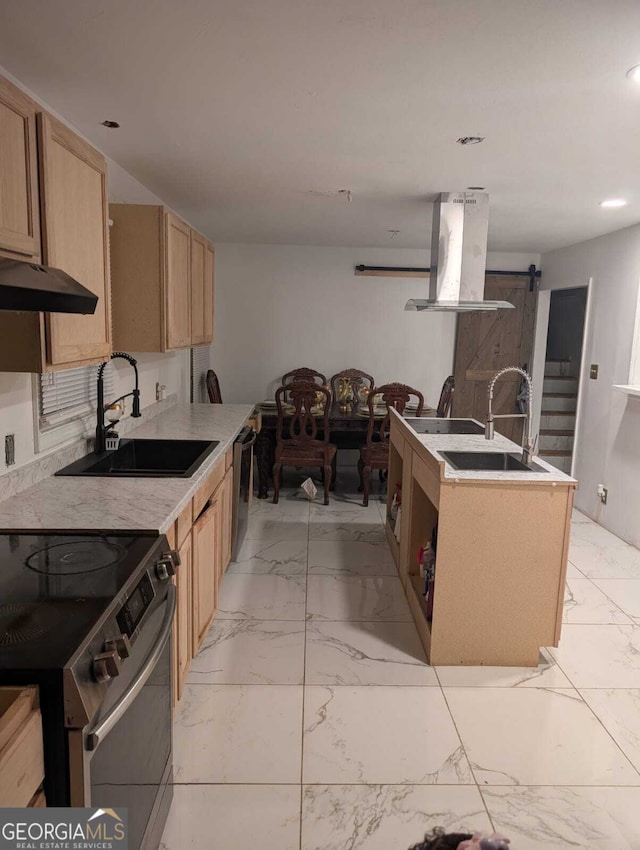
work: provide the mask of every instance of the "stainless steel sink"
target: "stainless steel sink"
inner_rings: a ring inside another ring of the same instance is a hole
[[[55,475],[62,476],[135,477],[145,478],[190,477],[205,459],[218,445],[220,441],[154,439],[123,439],[117,451],[98,453],[94,452],[58,471]]]
[[[474,452],[452,451],[441,451],[441,456],[449,462],[454,469],[460,470],[483,471],[502,471],[528,473],[533,472],[549,472],[536,463],[524,464],[517,454],[502,452]]]
[[[480,434],[484,433],[484,429],[482,425],[470,419],[455,419],[423,417],[405,418],[406,423],[418,434]]]

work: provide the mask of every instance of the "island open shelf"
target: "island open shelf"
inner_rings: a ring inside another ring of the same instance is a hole
[[[390,544],[407,599],[431,665],[468,665],[537,666],[541,647],[559,644],[571,514],[575,482],[567,477],[563,480],[534,478],[448,477],[440,454],[427,448],[424,437],[418,437],[400,417],[392,417],[388,509],[398,474],[402,481],[402,509],[399,547]],[[418,558],[418,549],[431,542],[434,528],[438,528],[432,618],[429,622]],[[386,533],[396,543],[388,520]]]

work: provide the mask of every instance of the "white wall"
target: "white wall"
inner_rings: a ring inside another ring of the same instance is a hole
[[[585,361],[583,365],[582,402],[580,429],[575,456],[575,474],[580,483],[576,498],[576,506],[612,531],[635,545],[640,545],[640,401],[614,391],[611,385],[628,383],[636,306],[640,281],[640,226],[636,226],[546,254],[542,258],[542,287],[547,290],[585,285],[592,279]],[[609,489],[607,506],[602,505],[596,495],[596,487],[601,482]],[[590,363],[599,364],[599,376],[597,380],[587,378]]]
[[[17,468],[33,460],[35,456],[34,427],[34,407],[31,375],[22,373],[0,373],[0,460],[0,474]],[[141,405],[145,407],[155,402],[155,385],[157,381],[167,387],[167,394],[177,393],[180,400],[188,401],[189,371],[189,358],[188,351],[166,354],[137,354],[140,375]],[[160,199],[111,159],[107,158],[109,198],[113,202],[142,203],[161,203]],[[124,361],[115,361],[118,376],[117,387],[118,395],[127,392],[132,388],[133,372]],[[11,433],[15,435],[16,451],[16,465],[6,468],[4,460],[4,436]],[[64,121],[63,117],[29,90],[22,86],[34,100],[39,102],[50,112]],[[5,76],[20,87],[20,83],[0,66],[0,75]]]
[[[428,403],[436,405],[443,381],[452,371],[456,321],[456,314],[404,312],[404,305],[409,297],[426,297],[429,280],[354,276],[355,264],[427,267],[430,258],[428,250],[314,247],[300,246],[218,244],[216,248],[216,309],[215,336],[211,351],[212,366],[219,375],[224,402],[255,402],[272,395],[282,375],[294,367],[309,366],[329,376],[343,368],[354,367],[371,373],[379,384],[397,379],[422,390]],[[489,255],[487,268],[525,270],[531,262],[539,263],[539,256],[515,254]]]

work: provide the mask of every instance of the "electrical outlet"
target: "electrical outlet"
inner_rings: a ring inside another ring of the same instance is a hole
[[[591,364],[590,367],[590,379],[594,379],[595,380],[598,378],[598,374],[599,368],[598,364]]]
[[[604,485],[600,484],[597,487],[597,494],[603,504],[607,504],[608,490]]]
[[[15,434],[9,434],[5,436],[5,462],[6,466],[10,466],[15,464]]]

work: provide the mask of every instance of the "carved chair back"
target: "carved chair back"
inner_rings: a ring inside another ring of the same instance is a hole
[[[206,385],[210,403],[215,404],[223,404],[222,400],[219,382],[217,375],[213,370],[209,369],[206,374]]]
[[[436,413],[436,417],[441,418],[445,418],[450,416],[455,386],[454,376],[450,375],[446,379],[443,384],[439,401]]]
[[[369,393],[368,402],[369,418],[366,445],[367,449],[379,449],[388,447],[390,435],[390,417],[389,411],[392,406],[399,414],[403,414],[405,406],[414,395],[417,399],[418,405],[415,415],[421,416],[424,406],[424,398],[421,392],[407,385],[395,382],[376,387]],[[376,399],[380,398],[386,407],[386,416],[376,420],[375,413]]]
[[[293,370],[285,374],[282,379],[282,385],[298,380],[311,381],[324,385],[327,381],[325,376],[317,371],[307,367],[302,367]]]
[[[278,388],[275,395],[277,410],[277,445],[282,446],[303,448],[329,444],[329,410],[331,403],[331,392],[313,381],[295,380]],[[283,405],[286,401],[294,407],[292,412],[285,412]],[[289,419],[285,425],[285,416]]]
[[[375,382],[373,377],[361,370],[351,368],[340,371],[331,377],[330,383],[333,399],[338,401],[339,397],[339,389],[341,382],[347,382],[351,386],[354,401],[358,402],[358,391],[365,385],[370,392],[373,389]]]

